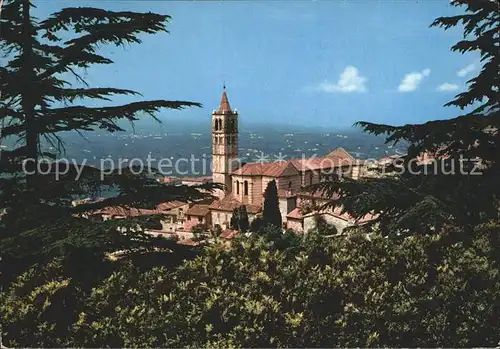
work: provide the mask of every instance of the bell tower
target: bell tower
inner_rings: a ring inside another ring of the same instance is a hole
[[[226,193],[230,193],[232,188],[231,181],[231,173],[238,168],[238,112],[231,109],[228,99],[225,86],[224,88],[219,108],[212,112],[212,177],[214,183],[224,184]]]

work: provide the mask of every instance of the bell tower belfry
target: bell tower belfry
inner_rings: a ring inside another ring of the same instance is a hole
[[[226,193],[230,193],[232,188],[231,181],[231,173],[238,168],[238,112],[231,109],[228,99],[225,86],[224,88],[219,108],[212,112],[212,178],[214,183],[224,184]]]

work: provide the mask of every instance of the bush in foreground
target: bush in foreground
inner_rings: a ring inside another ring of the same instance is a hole
[[[496,346],[500,338],[499,309],[500,279],[496,240],[499,230],[498,226],[484,226],[478,229],[475,239],[470,243],[443,244],[445,237],[414,236],[397,241],[375,236],[369,240],[360,235],[354,235],[350,238],[326,238],[313,232],[290,249],[261,237],[237,239],[229,249],[219,245],[208,246],[203,254],[176,269],[154,268],[144,273],[132,265],[123,266],[89,291],[74,287],[72,279],[63,277],[56,261],[39,271],[25,274],[1,299],[2,322],[6,332],[4,341],[9,346],[164,347],[202,346],[245,347],[351,347],[362,346],[431,347],[442,346],[453,347]],[[79,304],[73,308],[64,304]]]

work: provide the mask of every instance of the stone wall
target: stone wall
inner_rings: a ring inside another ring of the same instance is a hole
[[[304,232],[302,224],[302,220],[294,219],[288,219],[286,225],[288,229],[292,229],[297,232],[299,233],[303,233]]]
[[[281,197],[283,198],[279,198],[279,207],[281,214],[282,218],[282,222],[285,223],[287,222],[287,214],[289,213],[296,208],[296,201],[297,203],[296,197],[287,198],[285,197]]]

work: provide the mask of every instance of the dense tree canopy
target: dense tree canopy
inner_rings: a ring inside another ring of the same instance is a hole
[[[499,307],[500,275],[498,251],[499,226],[478,226],[473,244],[456,243],[443,248],[443,257],[437,266],[437,276],[432,283],[427,283],[428,248],[436,237],[418,236],[408,238],[400,242],[375,235],[368,239],[354,233],[351,238],[329,238],[314,232],[292,243],[293,248],[267,241],[263,237],[245,238],[235,241],[229,249],[223,245],[208,246],[200,257],[185,263],[177,270],[155,268],[144,272],[131,265],[121,267],[108,277],[94,280],[92,287],[82,288],[75,276],[66,275],[58,260],[25,273],[0,300],[0,309],[4,316],[5,343],[10,346],[165,347],[205,346],[228,347],[450,347],[496,346],[500,339]],[[64,307],[69,301],[73,302],[71,308]],[[62,308],[66,316],[59,316]]]

